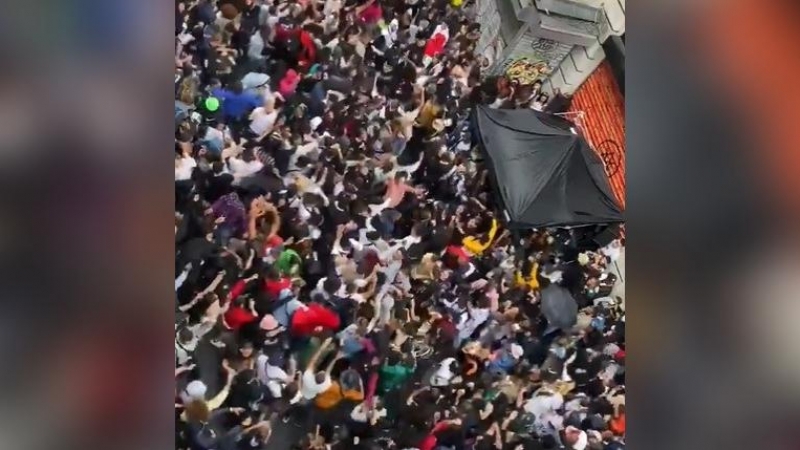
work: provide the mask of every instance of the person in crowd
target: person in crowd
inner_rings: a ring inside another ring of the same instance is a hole
[[[280,0],[176,1],[175,171],[176,449],[209,450],[260,449],[421,449],[537,449],[598,450],[625,449],[625,304],[616,294],[612,268],[624,247],[624,238],[599,248],[592,239],[604,230],[507,230],[490,185],[489,168],[479,155],[467,120],[474,105],[548,111],[549,97],[540,79],[524,87],[502,75],[489,76],[487,61],[476,51],[482,25],[475,22],[476,0]],[[573,326],[558,325],[544,301],[552,284],[566,289],[579,305]]]

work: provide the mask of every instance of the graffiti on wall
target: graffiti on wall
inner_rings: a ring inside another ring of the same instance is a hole
[[[550,71],[550,69],[544,61],[535,61],[527,57],[517,58],[518,59],[508,60],[504,66],[502,71],[509,80],[519,83],[521,85],[528,85],[533,84],[536,80],[547,76]]]
[[[543,38],[539,38],[533,40],[530,44],[531,53],[534,58],[539,61],[543,61],[550,70],[555,70],[568,55],[573,46],[569,44],[560,43],[553,40]]]
[[[497,75],[501,73],[529,84],[538,79],[546,79],[552,72],[556,70],[572,49],[572,45],[562,43],[548,39],[540,38],[530,35],[526,35],[520,41],[505,61],[498,66]],[[512,74],[508,75],[511,69]]]

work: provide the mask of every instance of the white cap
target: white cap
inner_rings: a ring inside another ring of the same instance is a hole
[[[316,130],[320,125],[322,122],[322,118],[318,117],[313,117],[310,121],[310,125],[312,130]]]
[[[189,400],[204,400],[207,391],[207,387],[202,381],[198,380],[194,380],[189,383],[186,387],[185,392]]]

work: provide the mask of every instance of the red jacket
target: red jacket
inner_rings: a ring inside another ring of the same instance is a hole
[[[437,433],[447,428],[450,424],[446,421],[442,421],[437,423],[434,427],[418,446],[419,450],[433,450],[436,446],[437,442],[436,433]]]
[[[446,252],[458,258],[459,261],[470,261],[470,256],[462,246],[454,245],[450,245],[446,248]]]
[[[224,316],[224,319],[229,328],[237,332],[241,327],[258,319],[258,317],[254,315],[248,310],[239,306],[231,306]]]
[[[321,305],[313,303],[306,308],[301,308],[295,311],[291,319],[290,329],[293,334],[299,336],[310,336],[318,326],[325,330],[336,331],[340,325],[340,318],[336,313],[326,308]]]
[[[234,284],[230,291],[229,296],[229,301],[233,301],[241,295],[243,294],[246,289],[247,284],[245,280],[240,280],[235,284]]]
[[[270,295],[274,299],[278,299],[280,292],[284,289],[291,289],[292,285],[291,278],[285,277],[278,280],[266,280],[264,284],[264,291]]]
[[[296,30],[281,25],[277,25],[275,29],[275,33],[274,38],[277,41],[284,42],[288,40],[292,37]]]
[[[316,60],[316,45],[311,36],[306,30],[300,30],[298,34],[298,38],[301,45],[301,51],[298,60],[299,65],[305,69],[310,68]]]

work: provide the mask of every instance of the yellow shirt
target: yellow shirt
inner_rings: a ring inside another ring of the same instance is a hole
[[[493,219],[491,228],[488,234],[488,238],[486,242],[482,243],[476,238],[472,236],[465,237],[462,241],[463,246],[471,255],[481,255],[492,243],[498,230],[498,223],[496,219]]]
[[[521,273],[518,270],[515,275],[515,284],[519,287],[526,287],[526,286],[532,290],[536,290],[540,287],[537,279],[538,267],[538,263],[533,263],[531,270],[527,277],[523,278]]]

